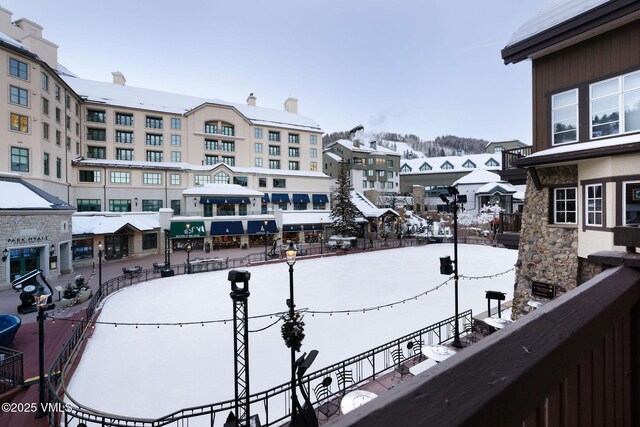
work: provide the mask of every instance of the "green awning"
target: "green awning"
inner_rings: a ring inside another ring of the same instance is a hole
[[[195,221],[191,222],[172,222],[170,228],[170,238],[185,238],[204,237],[207,235],[204,223],[203,221]],[[190,230],[188,234],[186,224],[190,224]]]

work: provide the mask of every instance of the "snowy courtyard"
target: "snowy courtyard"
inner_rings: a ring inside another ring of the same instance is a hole
[[[453,254],[453,244],[440,244],[334,257],[298,260],[294,267],[295,298],[296,308],[317,311],[356,310],[349,314],[308,314],[304,316],[306,338],[301,351],[319,350],[311,372],[454,315],[454,281],[434,290],[448,278],[439,274],[439,257]],[[140,417],[159,417],[183,408],[230,399],[234,397],[233,356],[233,330],[231,321],[180,326],[129,326],[97,325],[70,383],[69,394],[81,404],[108,413]],[[180,323],[232,319],[233,309],[227,270],[161,279],[135,285],[108,298],[98,320],[102,322],[154,323],[159,321]],[[251,394],[290,381],[289,349],[285,346],[280,333],[281,321],[264,330],[250,333],[250,380]],[[285,300],[289,297],[288,264],[278,263],[247,268],[251,272],[249,306],[249,316],[287,311]],[[459,268],[461,276],[489,276],[512,269],[517,257],[517,251],[474,245],[459,245]],[[487,310],[485,290],[505,291],[508,301],[513,296],[514,273],[510,272],[488,279],[460,279],[460,311],[471,309],[476,314]],[[278,317],[267,317],[249,321],[250,332],[274,324]],[[403,303],[362,313],[362,309],[384,305],[415,296],[419,297]]]

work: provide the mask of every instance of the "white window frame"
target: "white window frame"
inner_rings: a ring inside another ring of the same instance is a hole
[[[562,187],[558,188],[554,188],[553,201],[553,224],[577,224],[578,216],[577,205],[578,201],[577,199],[578,191],[578,187]],[[557,202],[559,201],[564,202],[565,209],[561,210],[557,210]],[[574,198],[568,198],[567,196],[568,190],[574,190]],[[574,203],[574,209],[572,210],[567,209],[567,205],[570,201]],[[558,220],[558,214],[562,213],[566,216],[564,221]],[[575,219],[574,221],[568,221],[567,218],[570,213],[572,213]]]
[[[604,227],[604,213],[603,209],[604,207],[603,203],[605,187],[602,183],[595,184],[585,185],[585,199],[584,203],[585,219],[585,225],[593,227]],[[600,197],[595,197],[595,189],[600,186]],[[594,197],[589,197],[589,190],[593,188],[594,190]],[[599,199],[600,203],[600,209],[596,209],[596,204]],[[595,221],[597,214],[600,214],[600,222]],[[590,221],[589,216],[593,214],[594,221]]]
[[[629,90],[625,89],[625,78],[631,76],[636,75],[640,76],[640,71],[635,71],[626,74],[596,82],[589,86],[589,131],[590,139],[594,140],[616,136],[640,131],[640,129],[630,130],[626,130],[625,97],[625,95],[640,92],[640,86]],[[593,102],[615,96],[617,97],[618,125],[618,133],[594,137],[593,134],[593,125],[592,121],[593,111]],[[610,82],[612,81],[617,81],[617,91],[612,94],[593,99],[593,87],[600,84]]]
[[[578,88],[573,89],[556,94],[552,95],[551,102],[551,141],[552,145],[561,145],[569,143],[578,142],[579,140],[579,97]],[[557,143],[555,141],[555,135],[560,133],[571,132],[569,131],[555,132],[555,126],[557,122],[554,117],[555,113],[558,111],[569,109],[570,108],[574,108],[575,113],[576,127],[576,135],[575,139],[561,142]],[[556,107],[555,102],[556,99],[571,92],[575,93],[575,103]]]

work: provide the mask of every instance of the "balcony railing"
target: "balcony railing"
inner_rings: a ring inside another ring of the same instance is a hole
[[[575,425],[640,425],[640,361],[638,357],[640,349],[640,271],[627,267],[616,267],[606,271],[574,290],[532,312],[511,325],[461,352],[458,357],[451,358],[430,369],[429,374],[416,377],[410,384],[400,384],[393,392],[381,396],[351,413],[337,419],[333,426],[365,425],[369,427],[396,425],[418,425],[458,426],[462,425],[495,426],[519,425],[534,426]]]
[[[523,157],[527,156],[531,154],[531,147],[522,147],[524,148],[519,148],[507,150],[502,151],[502,170],[516,169],[518,168],[516,164],[517,160]]]
[[[516,212],[518,213],[500,213],[499,233],[512,232],[520,232],[522,223],[522,213]]]
[[[24,382],[23,373],[23,353],[8,348],[0,347],[0,394],[17,386],[22,386]]]

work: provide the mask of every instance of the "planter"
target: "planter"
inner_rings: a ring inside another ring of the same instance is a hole
[[[61,308],[68,308],[74,305],[82,303],[86,301],[91,297],[92,293],[93,292],[89,289],[82,291],[78,292],[75,298],[70,299],[68,298],[62,298],[58,303]]]

